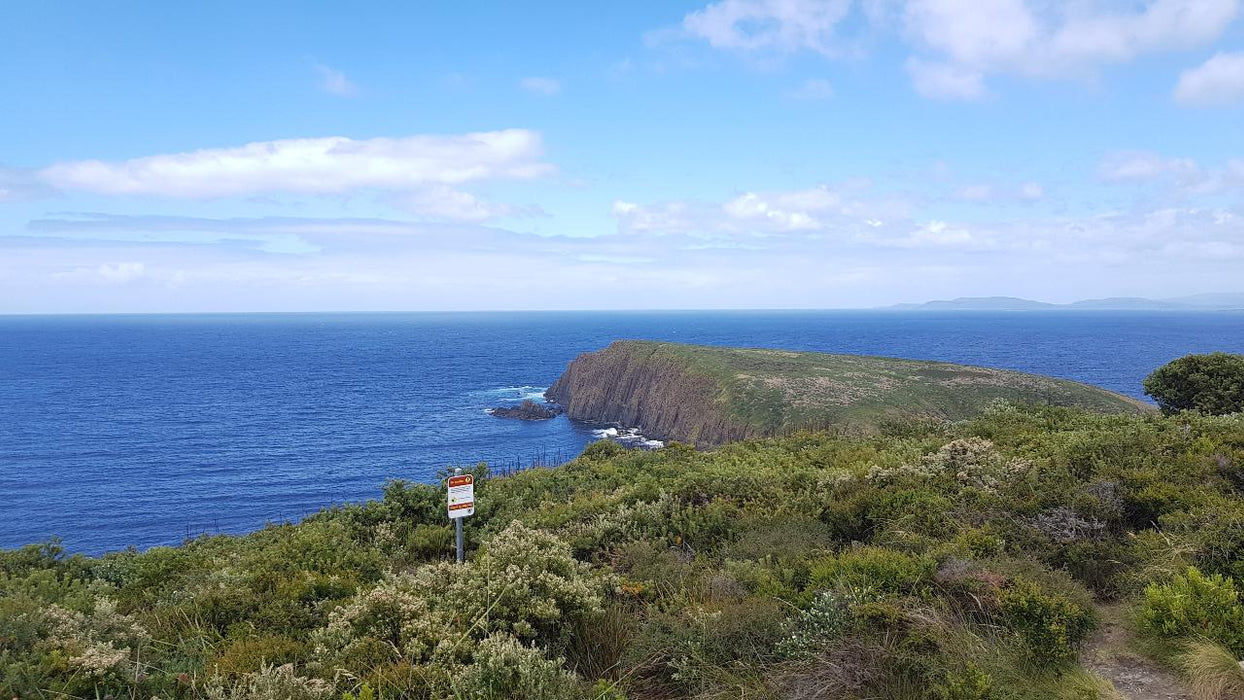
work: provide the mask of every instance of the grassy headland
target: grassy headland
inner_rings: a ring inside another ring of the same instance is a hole
[[[706,447],[744,438],[774,436],[809,429],[832,429],[848,432],[868,432],[890,422],[962,420],[975,416],[994,400],[1075,407],[1106,413],[1139,413],[1153,410],[1147,404],[1099,388],[1075,382],[1024,373],[946,363],[878,357],[686,345],[645,341],[618,341],[600,351],[579,356],[548,391],[549,398],[565,406],[571,418],[620,423],[654,436]]]

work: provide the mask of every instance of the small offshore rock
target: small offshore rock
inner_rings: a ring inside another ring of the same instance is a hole
[[[509,407],[501,407],[489,409],[489,413],[494,416],[504,418],[511,418],[523,420],[544,420],[553,418],[563,413],[563,409],[555,404],[547,403],[541,404],[526,398],[520,405]]]

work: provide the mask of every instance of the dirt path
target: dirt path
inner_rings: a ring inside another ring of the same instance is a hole
[[[1176,674],[1135,653],[1130,647],[1130,632],[1123,623],[1125,611],[1121,606],[1110,606],[1099,609],[1102,626],[1089,641],[1082,658],[1085,667],[1112,682],[1121,695],[1128,700],[1191,700],[1192,696],[1186,686]]]

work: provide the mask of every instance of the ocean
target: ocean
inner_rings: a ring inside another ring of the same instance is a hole
[[[0,317],[0,549],[61,537],[69,551],[93,554],[125,548],[177,544],[190,535],[247,532],[270,522],[295,520],[326,506],[377,497],[385,480],[431,481],[442,468],[482,462],[504,469],[558,463],[576,455],[602,428],[559,418],[535,423],[495,418],[484,410],[538,396],[575,356],[625,338],[866,354],[959,362],[1070,378],[1141,398],[1141,380],[1154,368],[1183,354],[1215,351],[1244,352],[1244,313],[1092,312],[631,312],[41,316]]]

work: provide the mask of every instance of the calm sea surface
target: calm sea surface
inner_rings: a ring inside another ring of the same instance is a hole
[[[60,536],[70,550],[90,553],[179,542],[190,533],[251,531],[269,521],[299,518],[324,506],[376,497],[386,479],[428,480],[446,466],[484,461],[504,467],[570,458],[593,439],[591,427],[564,419],[529,423],[492,418],[483,410],[542,392],[574,356],[622,338],[870,354],[960,362],[1071,378],[1139,397],[1141,379],[1155,367],[1182,354],[1220,350],[1244,353],[1244,313],[1122,313],[637,312],[633,313],[550,313],[0,317],[0,549]]]

